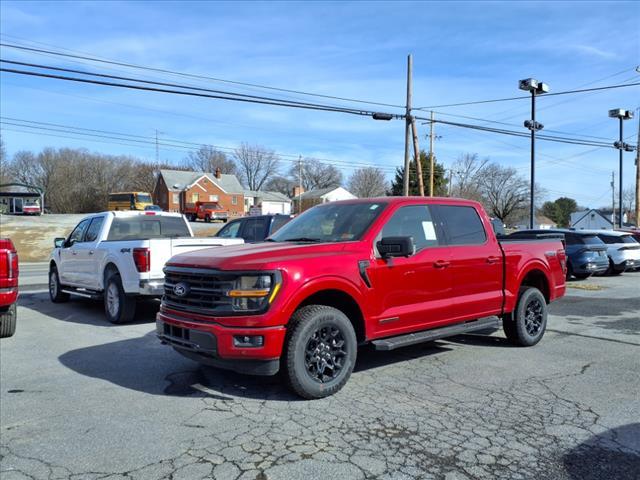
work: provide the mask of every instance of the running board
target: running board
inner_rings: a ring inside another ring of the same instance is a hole
[[[496,329],[500,328],[500,320],[496,317],[486,317],[480,319],[466,322],[404,335],[375,340],[371,342],[375,347],[376,350],[382,350],[387,351],[424,342],[436,340],[452,336],[485,330]]]
[[[80,297],[92,299],[97,300],[102,298],[102,295],[96,292],[94,292],[86,290],[78,291],[80,290],[70,289],[62,289],[60,290],[64,293],[80,296]]]

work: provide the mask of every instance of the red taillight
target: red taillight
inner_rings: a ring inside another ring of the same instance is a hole
[[[19,270],[17,253],[11,239],[0,239],[0,288],[11,287],[17,285],[17,281]]]
[[[138,272],[150,272],[150,250],[147,248],[133,248],[133,259],[136,266]]]

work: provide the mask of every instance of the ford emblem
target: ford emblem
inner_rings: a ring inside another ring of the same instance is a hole
[[[176,296],[180,297],[184,297],[188,294],[190,289],[188,284],[183,282],[180,282],[173,287],[173,292]]]

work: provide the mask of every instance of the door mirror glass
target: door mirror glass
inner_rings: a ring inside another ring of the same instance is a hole
[[[412,237],[408,236],[397,236],[393,237],[386,237],[377,242],[376,247],[382,258],[397,257],[409,257],[415,253],[415,245]]]
[[[59,237],[54,239],[54,246],[57,248],[63,248],[66,240],[64,237]]]

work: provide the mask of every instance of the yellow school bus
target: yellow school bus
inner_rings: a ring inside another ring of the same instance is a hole
[[[110,193],[108,201],[108,210],[144,210],[145,207],[153,204],[153,202],[150,194],[146,192],[118,192],[114,193]]]

